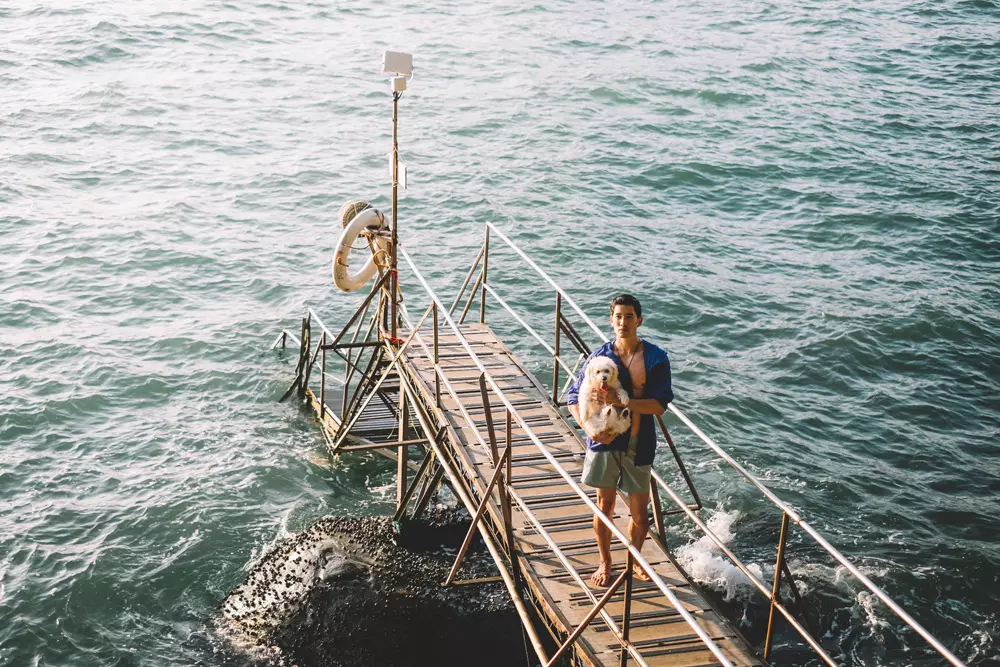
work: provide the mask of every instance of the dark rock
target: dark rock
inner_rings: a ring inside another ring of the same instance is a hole
[[[260,654],[297,667],[421,665],[524,665],[528,663],[520,622],[502,582],[441,587],[469,525],[469,515],[462,509],[430,512],[418,522],[407,523],[398,534],[389,518],[326,517],[274,549],[252,570],[245,585],[236,589],[223,605],[223,625],[244,644],[253,644],[268,649]],[[478,535],[460,568],[459,579],[490,577],[498,573]]]

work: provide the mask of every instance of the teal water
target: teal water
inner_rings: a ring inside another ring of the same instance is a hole
[[[375,514],[391,507],[391,466],[365,456],[317,467],[325,443],[308,415],[277,401],[291,379],[290,359],[267,351],[279,328],[292,327],[311,305],[332,325],[350,314],[359,297],[336,294],[329,277],[336,209],[348,197],[363,196],[387,207],[390,103],[378,60],[386,47],[414,52],[417,73],[401,103],[400,139],[411,186],[401,201],[401,236],[437,288],[452,295],[489,219],[500,224],[597,319],[611,294],[627,289],[644,299],[645,333],[672,354],[677,403],[705,430],[792,504],[965,661],[998,665],[1000,344],[1000,7],[994,0],[761,2],[469,4],[438,0],[428,3],[177,3],[59,2],[0,4],[0,644],[0,665],[246,665],[212,633],[211,620],[221,600],[268,544],[326,514]],[[829,625],[824,641],[843,664],[941,664],[800,540],[792,545],[793,565]],[[765,569],[772,559],[778,519],[671,421],[713,516],[728,522],[737,552]],[[552,292],[498,256],[490,281],[522,309],[548,313]],[[548,368],[537,348],[516,346],[545,378]],[[782,635],[782,665],[808,662]],[[736,592],[734,604],[752,618],[759,608]],[[497,329],[513,335],[516,326],[497,318]]]

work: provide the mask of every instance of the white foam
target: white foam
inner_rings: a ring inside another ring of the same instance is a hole
[[[875,632],[888,625],[888,623],[877,615],[875,607],[878,600],[875,595],[867,591],[862,591],[857,594],[857,601],[863,612],[867,625]]]
[[[734,565],[725,558],[716,544],[707,536],[702,536],[696,541],[677,550],[677,560],[686,571],[698,582],[723,592],[725,600],[740,599],[748,599],[756,589],[748,578]],[[738,511],[716,511],[707,522],[708,527],[725,545],[732,541],[733,535],[731,528],[740,515]],[[758,578],[764,578],[761,569],[757,564],[748,563],[746,568]]]

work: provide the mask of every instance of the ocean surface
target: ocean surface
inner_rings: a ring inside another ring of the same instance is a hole
[[[221,601],[269,544],[327,514],[383,514],[393,506],[392,464],[371,455],[322,464],[326,445],[309,414],[278,399],[292,380],[294,354],[268,350],[276,335],[314,308],[331,328],[344,321],[361,298],[336,292],[329,277],[339,204],[360,195],[388,209],[391,100],[379,61],[384,48],[413,52],[416,72],[400,103],[400,150],[410,178],[400,201],[400,236],[437,290],[453,296],[490,220],[518,242],[602,325],[610,296],[629,290],[645,305],[644,335],[670,351],[678,407],[803,515],[962,659],[973,665],[1000,665],[1000,5],[996,0],[743,2],[419,2],[0,2],[0,665],[248,665],[211,628]],[[823,642],[843,665],[944,664],[817,550],[794,532],[789,557],[808,602],[823,614]],[[671,427],[715,523],[740,555],[769,575],[780,517],[671,416]],[[692,530],[676,524],[671,532],[696,575],[726,596],[752,635],[762,602]],[[488,275],[495,288],[551,331],[552,291],[498,247]],[[777,664],[817,664],[782,629]],[[551,372],[543,351],[523,340],[512,344],[543,378]],[[490,321],[513,342],[518,326],[491,307]],[[656,467],[677,479],[662,452]]]

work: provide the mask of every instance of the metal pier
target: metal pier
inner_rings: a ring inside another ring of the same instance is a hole
[[[786,642],[797,635],[824,665],[838,665],[836,647],[823,646],[823,631],[813,628],[785,554],[791,531],[796,530],[836,562],[952,666],[964,665],[791,508],[695,425],[673,402],[669,412],[718,458],[759,492],[761,500],[777,511],[778,537],[773,581],[764,581],[703,522],[698,491],[664,422],[658,417],[662,437],[657,467],[674,466],[685,487],[677,491],[654,472],[650,490],[652,519],[649,536],[640,551],[627,538],[627,503],[620,502],[613,518],[599,513],[592,491],[578,485],[584,450],[580,436],[563,411],[562,396],[590,347],[580,330],[607,341],[600,329],[529,256],[489,222],[482,246],[452,304],[446,304],[433,292],[402,244],[387,263],[382,256],[375,285],[339,332],[329,329],[311,309],[303,320],[298,336],[283,330],[273,346],[299,345],[295,379],[283,398],[295,395],[315,411],[332,455],[375,452],[396,461],[396,520],[420,516],[442,483],[448,486],[474,519],[445,584],[475,584],[461,578],[461,560],[474,535],[479,534],[492,556],[540,664],[627,665],[768,665],[778,625]],[[665,539],[664,516],[683,516],[735,566],[768,604],[769,612],[763,643],[750,645],[716,609],[672,557]],[[490,282],[492,234],[551,288],[554,301],[553,317],[544,321],[517,313]],[[486,324],[487,303],[506,312],[538,348],[551,360],[551,383],[543,384]],[[616,567],[609,588],[592,587],[588,578],[599,562],[592,525],[595,516],[611,530]],[[399,269],[405,269],[409,286],[404,304]],[[647,574],[649,583],[632,576],[632,564]],[[478,299],[478,322],[465,322],[472,313]]]

